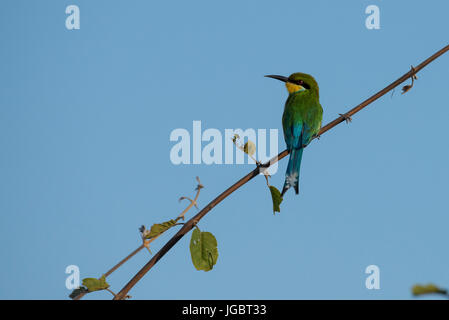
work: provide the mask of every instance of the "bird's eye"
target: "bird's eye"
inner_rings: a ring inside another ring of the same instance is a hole
[[[299,85],[303,86],[305,89],[310,89],[310,86],[302,80],[298,80],[296,83]]]

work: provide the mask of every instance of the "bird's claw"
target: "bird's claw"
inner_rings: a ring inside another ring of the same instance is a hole
[[[345,114],[339,114],[342,118],[343,116],[343,118],[346,123],[348,123],[352,122],[352,119],[349,115]]]

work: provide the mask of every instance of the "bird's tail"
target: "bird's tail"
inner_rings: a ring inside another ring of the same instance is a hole
[[[294,147],[290,152],[290,156],[286,173],[285,181],[281,196],[283,196],[288,189],[293,186],[297,195],[299,192],[299,177],[301,161],[302,160],[303,148],[295,149]]]

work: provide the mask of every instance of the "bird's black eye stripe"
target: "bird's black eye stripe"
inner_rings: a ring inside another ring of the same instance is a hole
[[[307,89],[310,89],[310,86],[302,80],[297,80],[299,81],[295,81],[294,83],[302,86]]]

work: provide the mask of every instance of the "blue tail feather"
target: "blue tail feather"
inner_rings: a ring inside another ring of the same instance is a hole
[[[282,197],[286,191],[291,187],[295,187],[294,188],[297,195],[299,192],[299,179],[301,160],[302,160],[303,148],[297,148],[299,149],[292,148],[290,152],[290,156],[287,168],[284,186],[281,195]]]

